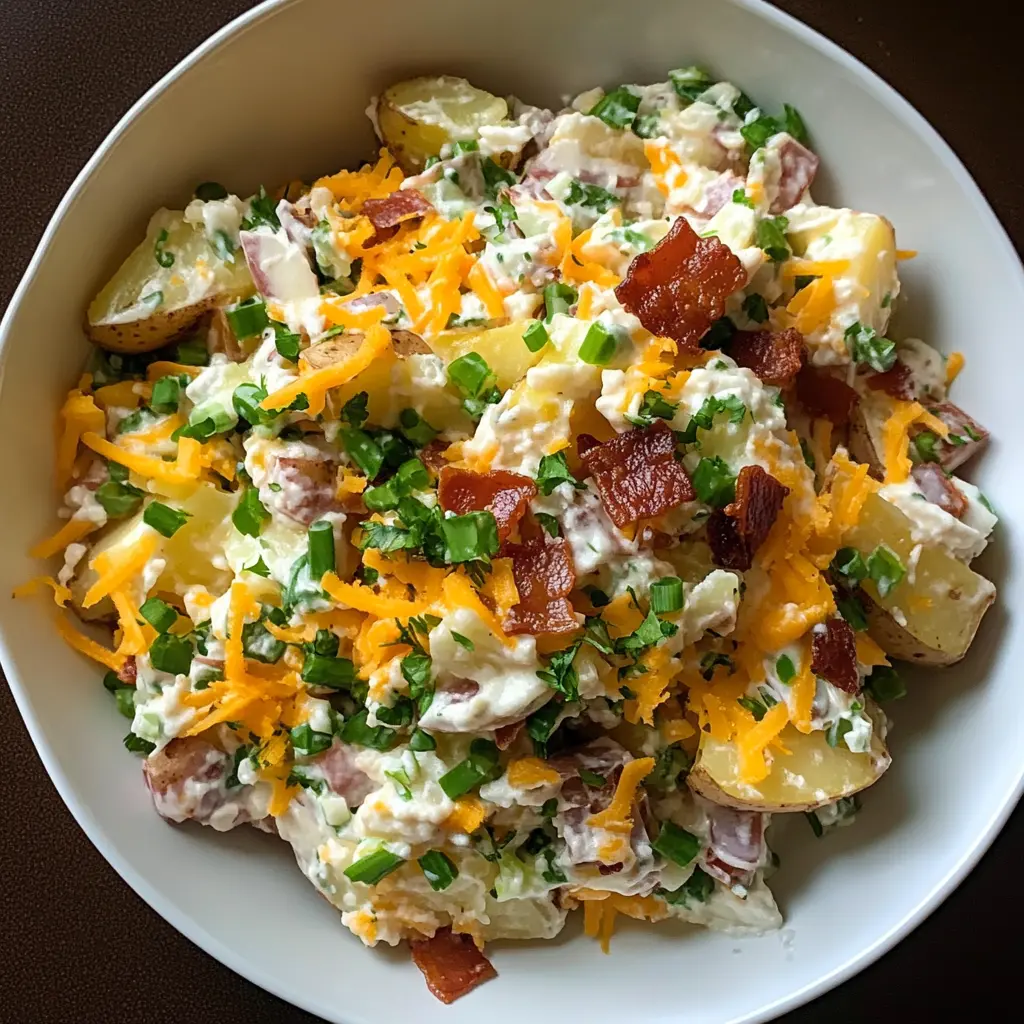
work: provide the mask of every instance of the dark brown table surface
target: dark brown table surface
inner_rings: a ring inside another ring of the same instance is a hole
[[[215,1021],[219,1024],[296,1024],[315,1020],[249,984],[177,934],[126,886],[85,838],[50,785],[5,685],[0,691],[0,735],[4,753],[0,784],[0,1021],[14,1024]],[[6,306],[55,205],[92,152],[133,100],[213,31],[252,5],[244,0],[0,0],[0,310]],[[1024,253],[1024,144],[1017,100],[1022,82],[1019,46],[1024,15],[1009,13],[975,18],[961,5],[922,4],[916,0],[780,0],[778,5],[821,31],[879,72],[919,109],[956,149],[990,200],[1017,247]],[[1007,998],[1020,979],[1024,810],[1019,810],[979,867],[938,912],[899,947],[852,981],[786,1018],[792,1024],[985,1018],[983,1001],[1001,991]],[[680,979],[680,1020],[685,1020],[685,980]],[[1008,325],[1007,343],[1016,343],[1020,325]],[[871,885],[871,878],[857,878],[850,887]]]

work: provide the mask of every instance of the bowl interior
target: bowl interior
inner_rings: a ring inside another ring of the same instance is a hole
[[[544,1013],[603,1021],[685,1018],[692,1023],[763,1019],[849,973],[921,917],[977,855],[1007,812],[1020,786],[1024,725],[1014,665],[1024,659],[1024,637],[1008,627],[1021,582],[1015,559],[1024,493],[1009,441],[1020,419],[1017,383],[1024,375],[1023,350],[1003,344],[1008,324],[1024,322],[1024,287],[1017,258],[982,197],[947,147],[905,103],[851,58],[767,5],[739,0],[638,0],[630,8],[628,37],[621,8],[578,1],[521,0],[513,9],[466,0],[382,0],[374,5],[340,5],[332,0],[297,0],[263,7],[161,85],[99,154],[64,203],[5,321],[0,387],[0,468],[11,498],[0,543],[0,593],[38,572],[24,551],[55,524],[50,421],[88,352],[79,327],[86,303],[139,237],[151,212],[161,204],[182,207],[196,181],[220,180],[242,195],[260,185],[333,171],[372,154],[373,139],[363,113],[370,96],[404,74],[459,73],[487,88],[546,105],[594,84],[661,80],[668,68],[700,61],[774,110],[789,101],[801,108],[825,165],[816,198],[885,214],[895,224],[901,245],[922,255],[901,267],[904,289],[896,332],[919,334],[945,351],[964,350],[968,363],[953,397],[992,429],[995,442],[973,474],[1003,517],[994,546],[979,565],[1002,592],[966,662],[941,673],[916,672],[908,699],[892,708],[894,767],[866,799],[858,825],[818,843],[799,815],[774,830],[783,866],[772,883],[787,919],[786,931],[754,941],[667,927],[621,928],[608,960],[585,938],[495,949],[501,979],[448,1009],[435,1003],[402,952],[365,951],[293,867],[285,845],[249,830],[223,836],[197,827],[170,828],[154,814],[135,759],[120,746],[124,730],[90,665],[68,651],[55,635],[46,604],[1,598],[0,638],[5,669],[47,768],[90,838],[145,899],[196,942],[257,983],[329,1019],[353,1023],[392,1019],[504,1022]]]

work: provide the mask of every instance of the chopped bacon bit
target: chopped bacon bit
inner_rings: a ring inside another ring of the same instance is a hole
[[[809,415],[827,419],[837,426],[842,426],[848,423],[858,399],[857,392],[842,380],[826,372],[805,366],[796,377],[796,393],[799,401]]]
[[[968,503],[966,497],[953,480],[946,476],[940,465],[933,463],[922,463],[914,466],[912,470],[913,479],[926,499],[960,520],[968,509]]]
[[[694,500],[696,496],[692,483],[681,465],[675,458],[676,444],[674,433],[664,421],[659,419],[648,427],[629,430],[602,444],[584,446],[581,442],[586,435],[580,435],[578,443],[582,461],[593,477],[609,517],[620,528],[642,519],[656,517],[685,502]]]
[[[508,634],[566,633],[577,629],[579,624],[571,604],[567,599],[575,584],[576,578],[569,542],[562,538],[545,540],[541,537],[524,544],[507,545],[507,552],[513,560],[513,574],[521,602],[510,609],[502,625]]]
[[[725,349],[739,366],[748,368],[765,384],[781,387],[787,386],[802,369],[804,358],[804,339],[802,334],[794,328],[788,328],[782,331],[737,331]]]
[[[916,389],[911,368],[906,364],[897,360],[889,371],[868,376],[866,383],[870,389],[877,391],[881,391],[896,399],[907,401],[916,400]]]
[[[499,541],[504,541],[526,513],[530,501],[537,493],[536,482],[525,476],[501,469],[482,473],[447,466],[440,471],[438,494],[439,503],[444,510],[462,514],[474,511],[491,511],[497,523]]]
[[[722,510],[715,510],[708,522],[708,540],[715,563],[725,568],[745,571],[751,567],[754,555],[769,534],[789,489],[757,465],[742,467],[737,478],[735,500]]]
[[[780,172],[779,189],[776,198],[771,205],[769,212],[774,215],[786,211],[797,203],[812,183],[819,167],[819,157],[795,139],[789,139],[779,148]]]
[[[853,629],[844,619],[836,617],[815,628],[812,633],[812,672],[848,693],[857,693],[861,686],[857,665],[856,639]]]
[[[654,335],[672,338],[685,350],[698,351],[700,340],[714,321],[724,314],[725,300],[746,283],[747,274],[738,258],[716,236],[700,237],[683,217],[679,217],[663,240],[648,252],[639,254],[629,266],[626,277],[615,289],[616,296],[627,310],[638,317],[644,327]]]
[[[396,227],[407,220],[418,218],[433,210],[433,206],[419,191],[410,188],[396,191],[383,198],[365,200],[361,211],[369,218],[377,232],[381,233],[388,229]]]
[[[582,433],[577,436],[576,444],[577,446],[577,454],[581,460],[590,450],[599,446],[602,443],[592,435],[586,433]]]
[[[950,435],[959,439],[962,443],[956,443],[948,439],[937,438],[935,449],[940,464],[945,471],[952,471],[967,461],[983,449],[988,444],[989,432],[953,403],[945,402],[927,407],[929,411],[949,427]]]
[[[515,742],[525,726],[526,722],[525,719],[508,725],[502,726],[495,731],[495,743],[499,749],[503,751],[509,749]]]
[[[124,662],[117,673],[118,679],[125,685],[135,686],[137,682],[137,667],[136,658],[133,654],[126,657]]]
[[[443,469],[449,465],[448,461],[443,456],[449,447],[449,443],[439,438],[435,438],[422,448],[419,454],[421,460],[435,475],[439,475]]]
[[[497,972],[468,935],[454,933],[449,929],[438,930],[431,939],[410,942],[412,959],[424,975],[428,987],[432,994],[445,1004],[450,1004],[481,983],[497,976]]]

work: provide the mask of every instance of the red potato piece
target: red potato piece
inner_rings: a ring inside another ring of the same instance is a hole
[[[793,327],[778,332],[769,330],[737,332],[730,341],[726,350],[739,366],[749,368],[763,383],[779,387],[786,387],[801,370],[804,362],[804,339],[802,334]]]
[[[949,427],[950,434],[960,439],[962,443],[958,444],[947,439],[937,438],[935,448],[939,463],[945,471],[952,471],[975,456],[988,444],[989,432],[960,408],[948,402],[927,407],[929,411]]]
[[[926,499],[960,520],[967,511],[968,505],[966,497],[953,480],[949,478],[937,463],[922,463],[914,466],[912,470],[913,479]]]
[[[711,876],[729,886],[736,884],[749,884],[765,856],[765,815],[759,812],[741,811],[704,801],[703,805],[709,819],[709,845],[703,856],[703,867]]]
[[[357,751],[353,748],[336,741],[333,745],[315,758],[313,763],[319,765],[332,791],[342,797],[349,807],[358,807],[377,786],[356,764]]]
[[[364,335],[358,331],[334,336],[310,346],[302,352],[302,360],[312,369],[320,369],[343,362],[355,355],[364,341]],[[402,359],[418,354],[431,354],[431,350],[421,337],[412,332],[401,330],[391,331],[392,345],[395,354]]]
[[[453,933],[449,928],[437,931],[431,939],[410,941],[412,959],[425,977],[428,988],[433,995],[445,1004],[450,1004],[483,982],[497,976],[496,970],[468,935]]]
[[[808,414],[813,417],[829,419],[835,426],[845,426],[849,421],[858,400],[857,392],[842,380],[828,373],[805,365],[796,378],[796,392],[798,400]]]
[[[578,448],[583,463],[593,477],[609,517],[620,528],[642,519],[656,517],[697,497],[693,486],[683,467],[675,458],[676,443],[674,433],[664,421],[658,419],[649,427],[639,428],[620,434],[604,444],[598,444],[586,434],[578,437]]]
[[[211,354],[222,353],[232,362],[237,363],[244,362],[250,353],[246,352],[233,331],[223,309],[216,309],[211,313],[207,334],[207,349]]]
[[[769,534],[789,490],[759,466],[750,465],[742,468],[737,478],[735,500],[721,510],[715,510],[708,522],[708,540],[714,562],[724,568],[745,571],[751,567],[754,555]]]
[[[439,478],[438,499],[442,509],[462,515],[472,511],[491,511],[497,523],[499,541],[505,541],[525,514],[533,497],[537,494],[536,483],[529,477],[503,470],[478,473],[447,466],[441,470]]]
[[[327,460],[299,457],[276,457],[271,465],[270,474],[273,481],[283,485],[276,499],[277,508],[283,513],[306,527],[329,512],[340,511],[342,507],[336,497],[336,464]]]
[[[856,640],[853,629],[844,619],[837,617],[816,626],[812,632],[812,672],[825,679],[843,691],[856,694],[860,689],[861,684],[857,666]]]
[[[788,139],[779,149],[778,153],[780,161],[781,169],[778,193],[770,208],[770,213],[774,215],[785,212],[797,203],[811,185],[816,175],[820,161],[816,154],[794,139]]]
[[[167,745],[144,760],[142,767],[147,786],[155,794],[165,794],[190,779],[209,781],[222,774],[227,763],[227,756],[200,737],[178,737],[170,741]]]
[[[615,289],[616,296],[625,308],[637,317],[649,332],[675,340],[683,350],[697,351],[701,339],[713,322],[724,314],[725,300],[746,283],[747,274],[737,257],[715,236],[701,238],[683,217],[678,217],[666,237],[651,250],[636,257],[630,265],[625,278]]]
[[[495,731],[495,743],[499,749],[503,751],[509,749],[515,742],[525,727],[526,723],[525,719],[508,725],[502,726]]]
[[[508,546],[508,554],[513,560],[513,574],[521,602],[510,609],[502,625],[508,634],[566,633],[578,629],[579,622],[567,597],[575,585],[576,578],[569,544],[562,538],[550,540],[539,538],[528,543]]]
[[[731,201],[736,190],[744,188],[744,180],[730,171],[726,171],[708,184],[703,193],[701,206],[693,211],[699,216],[710,219]]]
[[[869,376],[866,381],[868,387],[873,390],[883,392],[896,399],[907,401],[913,401],[917,396],[912,372],[909,366],[897,360],[889,371]]]

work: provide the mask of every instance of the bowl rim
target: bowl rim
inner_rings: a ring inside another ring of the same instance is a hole
[[[42,736],[40,724],[30,705],[17,668],[0,629],[0,660],[11,692],[43,766],[66,807],[96,849],[142,900],[181,934],[247,981],[317,1016],[318,1008],[301,990],[291,990],[274,979],[258,976],[241,954],[215,937],[176,905],[167,901],[123,858],[87,806],[80,804]],[[986,824],[950,869],[895,924],[866,947],[825,974],[773,1002],[729,1019],[722,1024],[763,1024],[801,1006],[837,987],[879,959],[925,920],[956,889],[993,843],[1024,793],[1024,762]],[[1001,248],[998,258],[1015,266],[1020,283],[1024,286],[1024,267],[1005,229],[959,156],[924,116],[889,83],[837,43],[766,0],[724,0],[774,24],[853,74],[871,94],[920,135],[943,163]],[[232,38],[301,0],[265,0],[215,31],[159,79],[121,116],[71,183],[55,209],[12,296],[0,324],[0,387],[4,378],[5,353],[18,309],[62,222],[90,178],[101,168],[114,146],[139,115],[155,102],[177,79]]]

